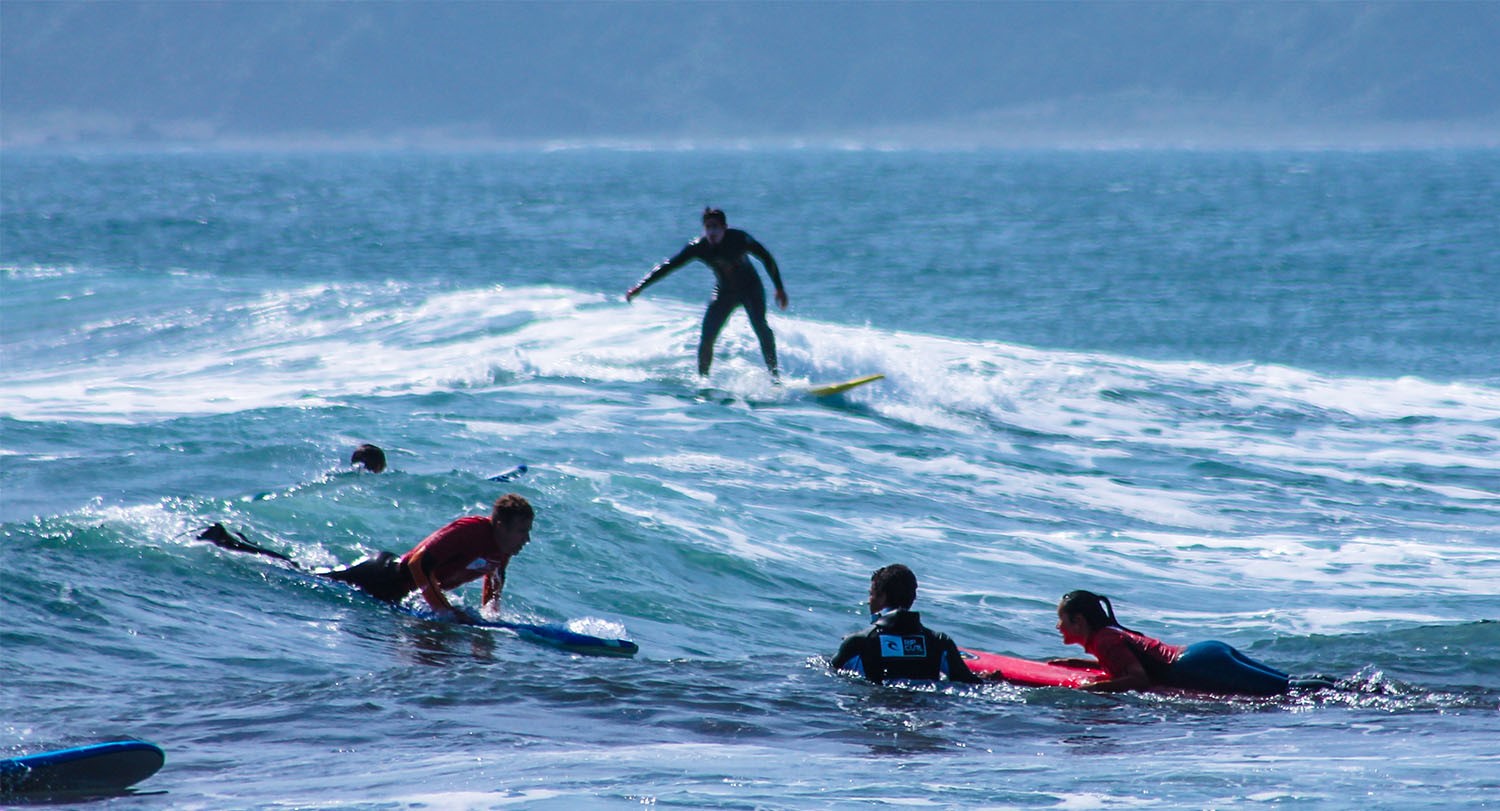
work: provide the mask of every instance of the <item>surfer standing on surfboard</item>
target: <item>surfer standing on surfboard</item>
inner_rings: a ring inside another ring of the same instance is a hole
[[[703,235],[689,243],[674,256],[657,265],[624,295],[628,302],[650,285],[692,260],[702,261],[713,269],[716,279],[714,295],[704,314],[698,352],[699,376],[707,376],[712,363],[714,346],[720,331],[735,308],[743,305],[759,341],[765,362],[773,378],[780,381],[774,335],[766,319],[765,289],[749,257],[753,254],[763,265],[775,288],[775,301],[785,311],[789,302],[775,261],[768,250],[743,230],[728,228],[726,214],[718,208],[705,208],[702,217]]]
[[[933,631],[923,626],[918,613],[910,610],[917,593],[917,579],[909,568],[899,563],[877,569],[871,577],[869,601],[873,622],[869,628],[846,638],[831,663],[832,669],[852,671],[873,682],[880,683],[888,679],[915,680],[937,680],[944,677],[953,682],[980,683],[981,679],[970,671],[954,641],[945,634]]]

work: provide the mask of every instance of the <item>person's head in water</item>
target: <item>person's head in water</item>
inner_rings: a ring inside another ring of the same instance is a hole
[[[1064,595],[1057,608],[1058,618],[1057,627],[1065,644],[1083,644],[1093,632],[1105,627],[1118,626],[1109,597],[1082,590],[1075,590]]]
[[[372,444],[361,444],[354,451],[350,459],[350,464],[357,468],[361,467],[373,473],[380,473],[386,469],[386,458],[382,449]]]
[[[533,508],[525,498],[515,492],[499,497],[494,504],[491,515],[494,535],[498,545],[507,555],[516,555],[528,543],[535,513]]]
[[[872,614],[877,613],[887,608],[910,609],[915,600],[918,586],[916,575],[906,566],[901,564],[892,564],[876,570],[871,577],[869,596],[869,607]]]
[[[717,244],[723,237],[727,228],[727,219],[723,210],[707,206],[702,213],[702,220],[705,236],[711,244]]]

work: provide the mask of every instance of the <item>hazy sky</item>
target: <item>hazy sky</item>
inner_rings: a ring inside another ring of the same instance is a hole
[[[577,140],[878,139],[938,144],[1169,141],[1422,140],[1500,144],[1500,2],[1309,3],[827,2],[74,2],[7,0],[0,4],[0,136],[7,145],[135,140],[441,143]]]

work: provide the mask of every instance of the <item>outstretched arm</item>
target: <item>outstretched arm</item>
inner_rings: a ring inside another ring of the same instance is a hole
[[[1122,646],[1097,652],[1098,661],[1079,660],[1084,666],[1103,668],[1109,675],[1105,678],[1081,685],[1080,689],[1096,692],[1123,692],[1149,689],[1152,683],[1150,678],[1138,657],[1126,650]]]
[[[1096,681],[1082,685],[1081,689],[1094,692],[1112,692],[1143,691],[1149,689],[1151,685],[1151,680],[1142,667],[1138,665],[1124,674],[1106,679]]]
[[[950,681],[960,683],[968,683],[973,684],[982,683],[982,679],[971,671],[954,641],[949,639],[946,644],[944,653],[947,677]]]
[[[692,259],[696,257],[696,247],[699,242],[695,241],[686,246],[674,256],[658,264],[644,277],[627,291],[625,297],[628,302],[650,285],[663,278]]]
[[[1096,659],[1070,658],[1054,658],[1046,660],[1046,664],[1077,668],[1098,668],[1103,666]]]
[[[778,265],[768,250],[753,238],[748,238],[747,247],[750,253],[760,260],[773,284],[775,300],[781,309],[786,309],[789,304],[789,299],[783,285]]]
[[[1081,685],[1080,689],[1097,692],[1121,692],[1135,690],[1144,690],[1150,688],[1150,679],[1138,661],[1128,664],[1122,675],[1097,680]],[[1065,667],[1094,669],[1099,668],[1109,669],[1097,659],[1074,658],[1055,658],[1046,660],[1048,664]]]

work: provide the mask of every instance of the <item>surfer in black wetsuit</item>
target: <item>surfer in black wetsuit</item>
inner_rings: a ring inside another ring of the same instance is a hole
[[[735,308],[743,305],[760,344],[764,359],[773,378],[780,380],[774,335],[766,319],[765,289],[748,256],[753,255],[761,262],[775,287],[775,301],[782,310],[787,308],[789,300],[782,283],[777,264],[767,249],[743,230],[727,228],[727,217],[721,209],[705,208],[702,217],[704,234],[687,245],[673,257],[659,264],[626,293],[626,300],[630,301],[647,287],[692,260],[699,260],[712,267],[716,278],[716,289],[704,315],[698,353],[698,374],[707,376],[712,362],[714,346],[720,331]]]
[[[873,682],[880,683],[888,679],[917,680],[937,680],[941,678],[963,683],[980,683],[981,679],[970,670],[953,640],[945,634],[933,631],[923,626],[918,613],[910,610],[916,596],[917,579],[909,568],[899,563],[877,569],[872,575],[869,596],[869,607],[874,621],[869,628],[846,638],[831,663],[832,669],[852,671]]]

